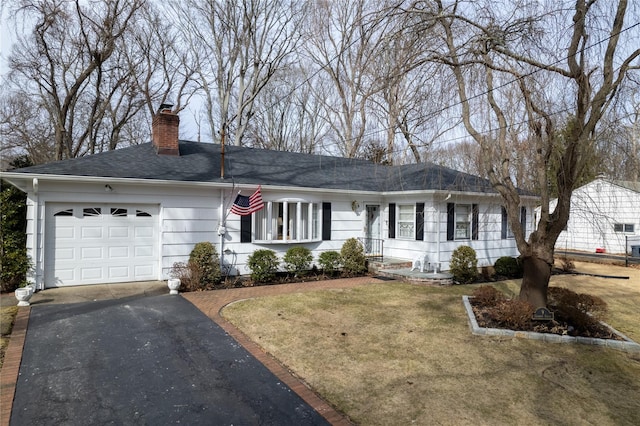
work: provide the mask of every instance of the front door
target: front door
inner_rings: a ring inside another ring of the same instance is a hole
[[[380,205],[366,205],[366,211],[367,215],[366,220],[365,237],[365,252],[369,255],[381,255],[381,244],[380,238],[381,234],[380,217]]]

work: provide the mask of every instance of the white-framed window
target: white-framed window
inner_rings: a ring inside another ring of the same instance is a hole
[[[455,204],[455,239],[471,239],[471,205],[465,204]]]
[[[634,224],[630,224],[626,223],[626,224],[619,223],[615,223],[614,226],[614,232],[619,233],[633,233],[635,232],[635,228]]]
[[[254,213],[254,241],[259,242],[290,242],[311,241],[320,240],[320,222],[319,204],[317,203],[298,201],[270,201],[265,203],[265,207]]]
[[[397,238],[402,239],[415,239],[415,205],[411,204],[412,205],[398,205],[397,234]]]

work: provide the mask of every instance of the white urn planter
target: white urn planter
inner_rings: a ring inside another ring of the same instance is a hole
[[[30,306],[30,302],[29,301],[33,294],[33,288],[22,287],[24,288],[19,288],[15,290],[15,296],[18,301],[17,307],[18,306]]]
[[[180,279],[169,279],[168,282],[168,286],[170,290],[169,294],[173,295],[178,294],[178,290],[180,286]]]

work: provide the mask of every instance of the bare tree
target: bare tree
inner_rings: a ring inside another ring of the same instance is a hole
[[[254,113],[256,99],[280,69],[288,64],[299,40],[298,24],[301,14],[300,6],[295,2],[288,3],[275,0],[244,0],[237,2],[214,0],[204,2],[191,0],[170,4],[170,9],[181,27],[182,37],[191,52],[195,74],[204,103],[211,136],[231,137],[236,145],[241,145],[244,134]]]
[[[545,306],[556,240],[568,221],[571,195],[591,159],[600,121],[617,94],[620,86],[629,72],[638,68],[639,49],[628,46],[639,46],[637,24],[625,27],[625,19],[629,13],[627,1],[607,2],[576,0],[572,9],[543,10],[536,4],[503,4],[499,7],[487,2],[465,3],[456,1],[448,5],[439,0],[432,3],[418,2],[412,10],[427,20],[438,22],[442,30],[444,50],[440,52],[439,61],[449,68],[456,80],[464,127],[482,149],[484,167],[493,186],[502,196],[524,267],[520,297],[536,306]],[[510,131],[521,122],[526,123],[526,139],[534,143],[535,173],[541,196],[541,215],[538,227],[527,239],[519,223],[520,193],[513,180],[508,143]],[[551,185],[557,189],[557,206],[550,212]],[[516,86],[520,95],[517,104],[506,92]],[[566,129],[566,137],[559,139],[561,129]]]
[[[327,125],[320,117],[322,102],[317,97],[313,96],[312,82],[301,65],[283,70],[274,78],[273,84],[268,85],[256,100],[256,117],[247,130],[245,137],[247,145],[270,149],[297,152],[312,153],[316,152],[327,129]]]
[[[370,68],[374,92],[370,99],[370,109],[377,118],[386,138],[385,156],[389,162],[422,162],[432,142],[454,127],[460,124],[460,119],[453,114],[445,114],[455,96],[453,80],[434,63],[427,60],[432,49],[431,44],[440,42],[433,32],[436,23],[431,22],[425,23],[418,20],[414,22],[403,20],[396,2],[389,2],[378,14],[380,20],[386,20],[383,32]]]
[[[10,87],[4,95],[14,99],[9,104],[17,105],[15,98],[25,97],[32,108],[45,111],[53,129],[54,152],[53,159],[69,158],[93,152],[105,143],[99,140],[115,136],[112,127],[106,131],[111,135],[106,137],[101,127],[106,125],[105,119],[113,98],[127,97],[126,76],[113,61],[113,56],[131,23],[144,5],[144,0],[128,1],[118,0],[95,3],[88,5],[79,1],[45,0],[22,0],[17,6],[15,13],[27,22],[34,22],[33,31],[19,38],[9,60],[10,72],[8,80]],[[31,134],[27,128],[15,136]],[[11,122],[12,127],[20,127],[19,123]],[[11,117],[5,117],[3,121],[11,121]],[[121,121],[117,120],[111,124],[118,125]],[[24,145],[28,145],[29,141],[23,140]]]
[[[325,78],[324,83],[316,86],[322,91],[315,96],[324,101],[324,118],[333,131],[336,147],[340,154],[346,157],[356,157],[364,142],[368,121],[368,104],[371,97],[377,90],[372,80],[371,68],[381,39],[379,32],[384,23],[377,15],[377,11],[365,0],[356,0],[349,2],[311,2],[306,24],[306,41],[309,47],[306,53],[309,59]],[[329,92],[329,97],[321,98]]]

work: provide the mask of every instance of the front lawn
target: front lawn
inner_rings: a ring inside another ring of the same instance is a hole
[[[375,425],[404,424],[640,424],[640,354],[629,354],[600,347],[553,344],[521,339],[474,336],[470,334],[460,295],[470,294],[474,286],[428,287],[390,282],[345,290],[322,291],[270,297],[239,302],[225,308],[222,314],[304,380],[328,401],[358,424]],[[552,277],[552,284],[600,296],[609,304],[610,324],[636,341],[640,341],[640,270],[607,267],[611,275],[633,275],[631,280],[618,280],[581,276],[561,275]],[[515,294],[519,284],[516,280],[494,283],[501,290]]]

